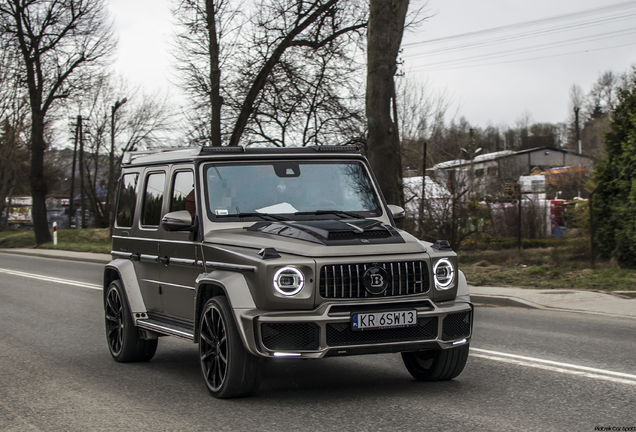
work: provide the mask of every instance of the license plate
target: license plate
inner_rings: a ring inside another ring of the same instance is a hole
[[[417,325],[417,310],[409,310],[407,311],[377,312],[373,313],[356,313],[352,314],[352,330],[368,330],[393,328],[412,327]]]

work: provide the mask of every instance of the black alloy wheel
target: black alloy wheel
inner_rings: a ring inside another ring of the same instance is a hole
[[[423,381],[441,381],[453,379],[459,375],[463,370],[467,362],[469,351],[469,344],[467,344],[449,349],[420,351],[416,352],[402,352],[402,359],[408,371],[416,380]]]
[[[137,327],[135,327],[126,296],[121,283],[119,280],[115,280],[108,287],[105,298],[105,323],[107,342],[112,357],[118,362],[132,362],[147,361],[153,358],[156,351],[158,342],[157,339],[151,340],[146,340],[141,338]]]
[[[218,392],[225,380],[227,370],[228,354],[227,336],[224,322],[220,312],[217,306],[213,304],[205,310],[202,319],[200,338],[200,359],[203,373],[208,386],[212,392]]]
[[[122,301],[119,293],[117,289],[109,289],[106,299],[106,309],[105,314],[107,339],[110,351],[114,358],[120,355],[123,347],[123,335],[124,325],[123,318],[124,314]]]
[[[199,325],[199,352],[201,368],[204,380],[209,391],[216,398],[230,398],[247,396],[257,389],[260,381],[260,368],[259,359],[246,351],[241,340],[239,332],[233,317],[232,310],[225,296],[217,296],[209,300],[204,306]]]

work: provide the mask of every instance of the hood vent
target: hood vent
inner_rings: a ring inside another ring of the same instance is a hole
[[[327,220],[292,222],[257,222],[246,230],[277,235],[329,246],[401,243],[405,243],[405,241],[397,230],[393,227],[374,219],[358,220]]]

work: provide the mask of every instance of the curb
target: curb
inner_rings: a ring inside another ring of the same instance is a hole
[[[516,307],[528,309],[536,309],[540,310],[564,312],[605,316],[617,318],[636,319],[634,316],[617,314],[602,312],[573,309],[561,308],[542,305],[518,298],[502,296],[471,294],[471,302],[493,305],[497,306]]]
[[[497,306],[516,307],[524,308],[529,309],[549,309],[541,305],[528,301],[516,298],[504,296],[472,294],[470,294],[471,301],[475,300],[474,301],[478,303],[484,303],[493,305]]]
[[[0,250],[0,253],[10,255],[16,255],[29,256],[43,258],[56,259],[69,261],[84,262],[100,264],[106,264],[110,262],[110,259],[107,260],[105,259],[88,256],[82,256],[54,255],[50,253],[36,251],[30,252],[20,251]]]

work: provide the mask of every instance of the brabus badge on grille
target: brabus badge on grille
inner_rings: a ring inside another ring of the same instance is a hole
[[[388,288],[389,275],[383,268],[374,266],[367,269],[363,276],[363,284],[368,292],[373,295],[379,295],[383,293]]]
[[[367,244],[371,242],[367,239],[360,239],[359,238],[360,242]]]

